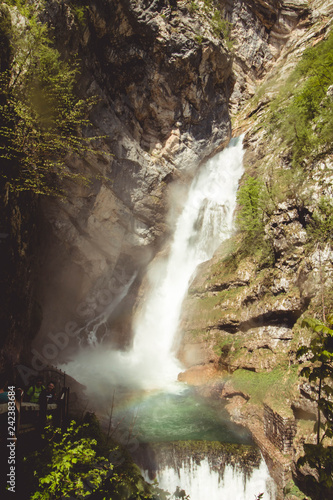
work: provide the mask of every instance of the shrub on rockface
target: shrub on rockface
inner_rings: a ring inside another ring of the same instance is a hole
[[[263,210],[261,201],[262,195],[262,186],[260,181],[254,177],[248,176],[238,191],[237,196],[237,201],[240,208],[237,214],[237,225],[241,231],[246,232],[246,237],[249,242],[253,243],[257,237],[263,233],[264,226],[263,215]]]
[[[272,211],[270,194],[262,181],[258,178],[247,176],[238,191],[237,196],[238,210],[236,216],[236,225],[241,235],[238,252],[243,255],[250,255],[258,254],[261,267],[272,264],[274,257],[272,249],[271,238],[266,229],[267,218]]]
[[[315,472],[311,474],[306,474],[306,485],[310,492],[312,498],[321,499],[325,495],[329,496],[333,490],[333,447],[331,443],[333,435],[333,332],[331,328],[333,321],[333,315],[328,315],[327,323],[313,318],[304,319],[301,325],[309,328],[313,335],[309,346],[300,346],[297,355],[305,364],[300,374],[306,378],[316,394],[317,414],[317,419],[314,426],[314,431],[316,435],[316,444],[308,443],[304,444],[304,455],[298,460],[297,464],[300,469],[305,465]]]
[[[270,126],[271,131],[277,130],[282,139],[291,149],[293,166],[302,165],[308,165],[310,160],[323,153],[329,153],[332,149],[333,122],[333,33],[332,31],[327,38],[305,51],[300,61],[271,105]]]

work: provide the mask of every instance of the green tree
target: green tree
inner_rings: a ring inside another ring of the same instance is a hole
[[[32,494],[31,500],[55,500],[61,498],[66,495],[75,495],[76,498],[86,496],[90,494],[92,490],[97,489],[108,477],[111,474],[113,466],[102,457],[97,458],[94,448],[97,444],[96,440],[79,436],[83,428],[72,421],[66,432],[62,434],[60,428],[54,428],[49,424],[45,429],[45,433],[43,437],[47,444],[46,451],[44,448],[43,453],[37,452],[34,457],[37,462],[43,468],[39,471],[35,471],[35,475],[41,474],[38,478],[38,490]],[[46,464],[43,459],[47,456],[48,459]]]
[[[273,195],[267,182],[265,186],[264,183],[259,179],[248,175],[238,190],[237,197],[238,208],[236,216],[236,224],[238,229],[241,233],[242,237],[239,243],[239,250],[242,255],[256,254],[261,267],[270,266],[274,261],[274,251],[272,243],[272,236],[270,230],[265,228],[265,222],[275,207]]]
[[[87,413],[83,420],[84,424],[79,425],[72,421],[64,433],[60,428],[54,428],[49,421],[42,436],[42,442],[38,444],[38,450],[29,455],[24,460],[25,486],[24,493],[30,496],[23,496],[32,500],[57,500],[61,498],[87,498],[94,500],[166,500],[173,498],[180,498],[163,490],[156,485],[150,485],[143,479],[139,467],[134,464],[130,455],[123,446],[109,439],[102,431],[98,420],[93,413]]]
[[[0,113],[1,117],[0,128],[0,154],[1,162],[0,177],[8,192],[32,191],[38,194],[59,194],[61,190],[60,180],[64,178],[87,180],[81,173],[74,174],[65,164],[66,156],[72,153],[79,155],[89,150],[93,138],[85,137],[84,130],[89,126],[88,113],[95,102],[95,98],[81,99],[77,96],[75,90],[79,73],[79,63],[74,60],[68,63],[62,59],[58,50],[54,47],[47,27],[40,22],[39,17],[40,3],[21,2],[20,14],[15,10],[15,15],[19,17],[17,23],[12,23],[9,36],[7,22],[7,33],[12,49],[12,55],[10,68],[2,72],[0,80]]]
[[[128,453],[118,444],[114,442],[109,446],[94,414],[87,414],[85,418],[86,423],[78,426],[73,420],[65,432],[48,424],[42,437],[42,446],[26,459],[26,472],[34,470],[34,485],[26,485],[30,491],[30,500],[56,500],[69,497],[80,498],[87,497],[92,500],[135,500],[169,498],[163,496],[167,492],[153,493],[153,488],[142,478],[140,470],[133,462]],[[107,460],[103,455],[108,456]]]
[[[305,455],[298,460],[298,467],[307,464],[312,468],[316,470],[317,478],[313,477],[310,478],[312,489],[320,495],[323,490],[330,490],[332,493],[333,483],[333,446],[325,446],[324,442],[325,438],[333,439],[333,329],[330,327],[333,322],[333,315],[329,315],[327,319],[330,326],[319,320],[311,318],[303,320],[302,325],[311,329],[314,334],[309,346],[303,346],[298,349],[297,356],[306,358],[307,366],[303,367],[300,374],[308,379],[313,389],[317,394],[316,400],[317,406],[317,418],[314,429],[316,433],[316,444],[304,444]]]

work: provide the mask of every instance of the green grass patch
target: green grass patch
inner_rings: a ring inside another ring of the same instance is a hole
[[[233,359],[239,355],[245,343],[244,340],[245,340],[243,335],[226,333],[221,333],[218,342],[214,348],[214,352],[219,355],[223,357],[229,357]]]
[[[186,334],[192,338],[193,340],[197,340],[206,341],[210,338],[211,334],[209,330],[197,328],[196,329],[192,329],[186,332]]]
[[[286,401],[292,399],[296,392],[298,377],[298,365],[289,366],[280,366],[268,372],[263,372],[257,373],[242,369],[236,370],[232,376],[232,382],[235,388],[249,395],[252,403],[259,404],[265,402],[270,405],[272,409],[280,413],[286,412],[290,413],[291,411]]]
[[[191,313],[191,319],[195,325],[205,324],[205,325],[214,323],[218,320],[221,315],[221,310],[217,307],[220,302],[220,294],[216,296],[210,296],[202,298],[196,300],[195,305]]]

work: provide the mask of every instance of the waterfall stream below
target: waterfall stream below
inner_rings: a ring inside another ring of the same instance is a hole
[[[132,347],[128,351],[114,350],[109,346],[92,342],[90,346],[80,349],[75,359],[62,368],[87,386],[87,392],[96,397],[97,391],[104,396],[109,395],[109,409],[111,392],[117,387],[117,401],[112,410],[113,435],[128,446],[147,479],[157,479],[159,486],[172,494],[171,498],[183,498],[180,493],[183,489],[191,500],[252,500],[263,492],[263,500],[275,500],[274,488],[264,461],[245,430],[231,422],[220,400],[212,401],[202,398],[192,389],[177,381],[177,376],[183,369],[177,357],[178,340],[177,335],[183,300],[199,264],[210,259],[220,244],[231,236],[238,184],[243,171],[242,161],[243,151],[241,138],[233,139],[227,148],[202,166],[192,183],[180,214],[175,223],[174,234],[168,252],[162,253],[163,257],[153,260],[147,271],[148,292],[133,322],[134,339]],[[99,319],[99,325],[107,320],[107,313]],[[94,330],[89,337],[96,339]],[[121,430],[125,426],[127,430],[126,434]]]

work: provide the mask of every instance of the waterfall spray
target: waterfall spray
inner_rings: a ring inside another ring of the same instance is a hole
[[[243,155],[242,138],[232,140],[225,150],[210,160],[202,167],[193,181],[177,222],[167,257],[155,259],[149,267],[147,277],[149,290],[134,321],[133,327],[134,339],[132,348],[127,351],[114,351],[96,338],[97,330],[128,290],[131,282],[124,289],[117,300],[108,306],[106,310],[85,327],[84,333],[91,332],[92,345],[82,348],[74,360],[65,367],[66,371],[85,384],[94,400],[100,396],[100,401],[105,403],[111,388],[116,386],[121,395],[121,386],[125,387],[125,408],[122,416],[121,403],[118,416],[120,422],[131,414],[127,406],[133,394],[140,394],[142,399],[140,410],[142,430],[137,434],[149,440],[149,432],[153,443],[155,434],[160,427],[168,440],[181,429],[181,440],[191,431],[197,430],[202,440],[203,433],[210,429],[211,421],[216,425],[217,418],[208,419],[206,406],[202,417],[196,402],[191,401],[191,391],[184,386],[178,392],[174,390],[174,383],[182,368],[176,357],[175,340],[180,318],[182,303],[199,264],[211,258],[219,245],[231,235],[238,183],[243,172],[242,161]],[[232,496],[236,500],[246,500],[263,492],[265,500],[275,499],[276,494],[264,460],[248,474],[230,464],[212,466],[208,459],[209,454],[205,457],[183,457],[181,464],[175,465],[172,455],[170,464],[159,464],[155,470],[159,486],[171,492],[185,490],[192,500],[228,498]],[[140,391],[126,391],[129,389],[164,389],[143,395]],[[160,413],[159,406],[166,397],[167,407]],[[177,412],[171,409],[172,397],[176,398]],[[229,442],[226,429],[221,439]],[[194,418],[188,423],[191,407]],[[145,400],[148,410],[145,414]],[[145,426],[149,429],[148,438]],[[214,430],[215,440],[218,432]],[[146,470],[147,480],[150,473]]]
[[[174,343],[181,312],[182,303],[198,265],[212,257],[219,244],[230,236],[233,225],[233,213],[235,208],[238,183],[243,172],[242,161],[243,153],[242,138],[232,139],[228,147],[205,164],[192,182],[183,210],[177,221],[170,252],[163,271],[159,265],[160,275],[150,290],[143,308],[134,325],[135,338],[132,351],[129,355],[133,366],[140,366],[141,381],[147,387],[159,387],[176,380],[181,367],[175,356]]]
[[[176,224],[169,255],[163,262],[154,262],[150,267],[148,274],[150,289],[134,322],[134,337],[133,346],[130,351],[115,351],[98,344],[93,351],[89,348],[81,350],[74,361],[66,365],[65,370],[87,386],[89,391],[91,385],[95,394],[99,383],[105,391],[105,386],[121,385],[146,389],[162,388],[174,382],[182,368],[176,357],[174,343],[180,317],[182,303],[192,278],[198,265],[211,258],[222,241],[230,237],[233,225],[233,214],[236,203],[236,194],[239,180],[243,172],[242,160],[243,156],[242,137],[231,140],[229,146],[202,166],[191,185],[181,213]]]

